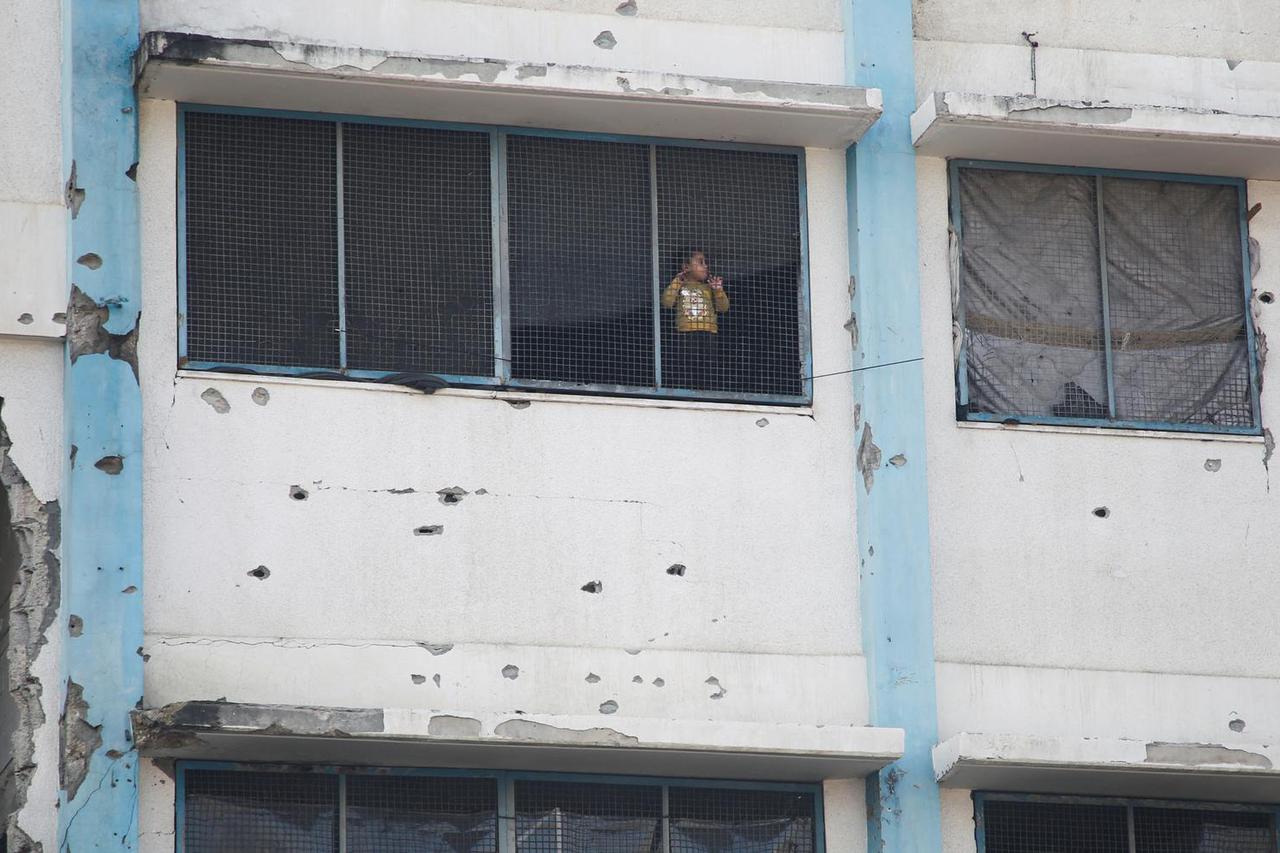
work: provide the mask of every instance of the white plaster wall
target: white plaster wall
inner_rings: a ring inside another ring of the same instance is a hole
[[[613,0],[551,4],[543,0],[501,4],[429,0],[379,0],[358,4],[329,4],[321,15],[310,0],[281,0],[268,4],[244,0],[142,0],[142,30],[190,31],[216,36],[345,45],[415,54],[476,57],[768,80],[833,83],[843,80],[843,42],[838,25],[837,0],[805,0],[799,3],[775,4],[760,0],[747,4],[717,0],[713,3],[683,4],[668,0],[651,8],[645,0],[638,0],[638,15],[616,14]],[[607,29],[617,43],[610,49],[595,45],[596,38]]]
[[[421,393],[347,384],[175,374],[175,327],[158,320],[140,342],[145,446],[146,679],[148,704],[224,696],[233,701],[592,715],[606,699],[619,702],[619,715],[790,723],[866,723],[866,705],[854,565],[851,394],[847,377],[819,379],[813,411],[540,397],[522,410],[482,392]],[[849,367],[843,157],[839,152],[808,152],[815,373],[828,373]],[[172,103],[144,102],[141,113],[144,294],[149,317],[176,317],[174,204],[175,113]],[[472,493],[455,506],[442,505],[436,491],[456,485]],[[231,410],[221,415],[200,397],[210,387],[223,394]],[[696,457],[682,454],[680,436],[706,436]],[[415,537],[415,526],[444,524],[441,536]],[[257,386],[270,392],[266,406],[250,400]],[[289,498],[294,483],[310,492],[304,502]],[[689,567],[684,578],[665,573],[677,561]],[[266,581],[247,576],[259,564],[271,570]],[[604,583],[599,595],[580,591],[589,580]],[[418,644],[454,644],[436,656]],[[516,680],[501,675],[508,663],[521,669]]]
[[[1025,44],[1022,33],[1033,33],[1042,45],[1128,52],[1271,61],[1280,60],[1280,0],[1044,0],[1032,4],[1018,0],[914,0],[914,28],[917,37],[926,40],[1017,45]]]
[[[63,204],[60,109],[61,69],[60,4],[55,0],[13,0],[0,17],[0,85],[7,115],[21,119],[0,122],[0,257],[6,259],[0,265],[0,335],[59,336],[64,326],[52,315],[65,310],[65,232],[66,210]]]
[[[863,853],[867,850],[866,781],[862,779],[827,780],[823,786],[823,814],[825,833],[825,850],[829,853]]]
[[[943,788],[941,792],[941,805],[942,853],[974,853],[977,849],[974,816],[975,814],[971,791],[967,790]]]
[[[1262,439],[1139,435],[1112,431],[958,426],[955,421],[948,258],[946,163],[940,159],[920,158],[918,172],[936,645],[942,738],[963,730],[1225,742],[1244,737],[1264,740],[1279,734],[1280,637],[1273,629],[1273,604],[1280,591],[1274,560],[1280,541],[1274,519],[1280,508],[1280,489],[1273,496]],[[1277,290],[1280,277],[1280,185],[1253,183],[1249,200],[1264,205],[1250,229],[1263,250],[1256,291]],[[1280,312],[1254,301],[1258,327],[1265,335],[1277,332]],[[1273,424],[1280,415],[1278,397],[1263,393],[1263,424]],[[1226,726],[1236,716],[1247,721],[1246,734],[1233,733]],[[1207,459],[1221,459],[1220,471],[1205,470]],[[1091,513],[1103,505],[1111,511],[1105,520]]]

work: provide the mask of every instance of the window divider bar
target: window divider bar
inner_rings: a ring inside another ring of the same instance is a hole
[[[346,370],[348,361],[347,352],[346,280],[345,247],[344,139],[343,135],[344,123],[335,122],[336,180],[336,215],[338,326],[339,340],[339,367]]]
[[[1134,811],[1134,807],[1131,803],[1126,805],[1126,813],[1129,853],[1136,853],[1137,849],[1136,840],[1136,829]]]
[[[347,853],[347,776],[343,773],[338,773],[338,853]]]
[[[495,374],[503,385],[510,381],[512,372],[511,349],[510,292],[508,269],[509,257],[508,189],[507,172],[507,133],[496,130],[491,136],[490,174],[491,178],[491,243],[493,294],[493,314]]]
[[[515,781],[513,777],[508,774],[500,774],[497,779],[498,791],[498,806],[497,853],[516,853],[517,832],[514,789]]]
[[[670,809],[670,797],[669,799],[670,786],[663,784],[662,789],[661,823],[661,847],[662,853],[671,853]]]
[[[656,388],[663,388],[662,359],[661,312],[660,298],[662,289],[658,227],[659,211],[658,213],[656,146],[651,144],[649,148],[649,185],[650,207],[652,287],[651,297],[654,346],[654,379]]]
[[[1109,418],[1114,420],[1117,416],[1115,397],[1114,367],[1112,347],[1112,330],[1110,316],[1108,269],[1106,246],[1103,188],[1103,175],[1095,175],[1095,194],[1097,225],[1100,283],[1102,302],[1103,337],[1108,411]]]

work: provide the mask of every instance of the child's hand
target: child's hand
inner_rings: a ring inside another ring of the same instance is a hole
[[[712,276],[709,280],[709,284],[711,288],[718,291],[723,289],[723,278],[719,276]]]

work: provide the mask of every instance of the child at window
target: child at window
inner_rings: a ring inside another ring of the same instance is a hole
[[[717,357],[716,337],[719,327],[717,316],[728,311],[730,303],[721,276],[710,276],[705,253],[697,248],[683,254],[682,270],[663,291],[660,304],[665,308],[675,308],[675,350],[671,364],[676,369],[672,378],[675,383],[696,388],[713,388]]]

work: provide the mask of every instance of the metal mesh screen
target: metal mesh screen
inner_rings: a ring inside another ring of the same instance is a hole
[[[1117,416],[1126,419],[1241,426],[1252,425],[1253,417],[1243,288],[1238,189],[1228,186],[1106,178],[1103,190]]]
[[[1138,807],[1133,810],[1137,853],[1274,853],[1277,846],[1273,817],[1269,814],[1253,812]]]
[[[379,776],[352,775],[347,777],[347,853],[497,853],[497,780],[481,778]]]
[[[662,788],[655,786],[527,781],[517,781],[515,785],[517,853],[662,853]]]
[[[687,788],[674,786],[669,789],[670,853],[778,853],[813,853],[816,849],[816,796],[810,793],[758,790]]]
[[[1105,805],[989,800],[982,805],[985,833],[985,853],[1129,853],[1127,812],[1123,805]]]
[[[970,411],[1002,414],[1092,418],[1108,417],[1095,185],[1094,177],[973,169],[963,169],[958,177],[964,231],[960,292],[963,306]]]
[[[672,294],[663,300],[661,323],[663,386],[686,389],[800,395],[803,369],[799,325],[802,272],[799,197],[799,165],[796,156],[775,153],[660,146],[656,147],[657,211],[661,285]],[[723,295],[709,292],[704,283],[681,271],[693,251],[703,251],[709,276],[723,279]]]
[[[185,120],[187,355],[194,360],[267,365],[333,367],[338,365],[337,263],[335,126],[329,122],[224,114],[186,113]]]
[[[512,374],[516,378],[573,383],[652,387],[655,381],[651,291],[652,266],[648,147],[640,145],[513,135],[508,138],[508,241]]]
[[[338,844],[338,784],[336,775],[324,774],[187,770],[185,774],[184,831],[184,850],[188,853],[334,853]]]
[[[486,133],[399,126],[343,124],[345,268],[348,367],[481,376],[494,375],[491,226],[490,136]]]

